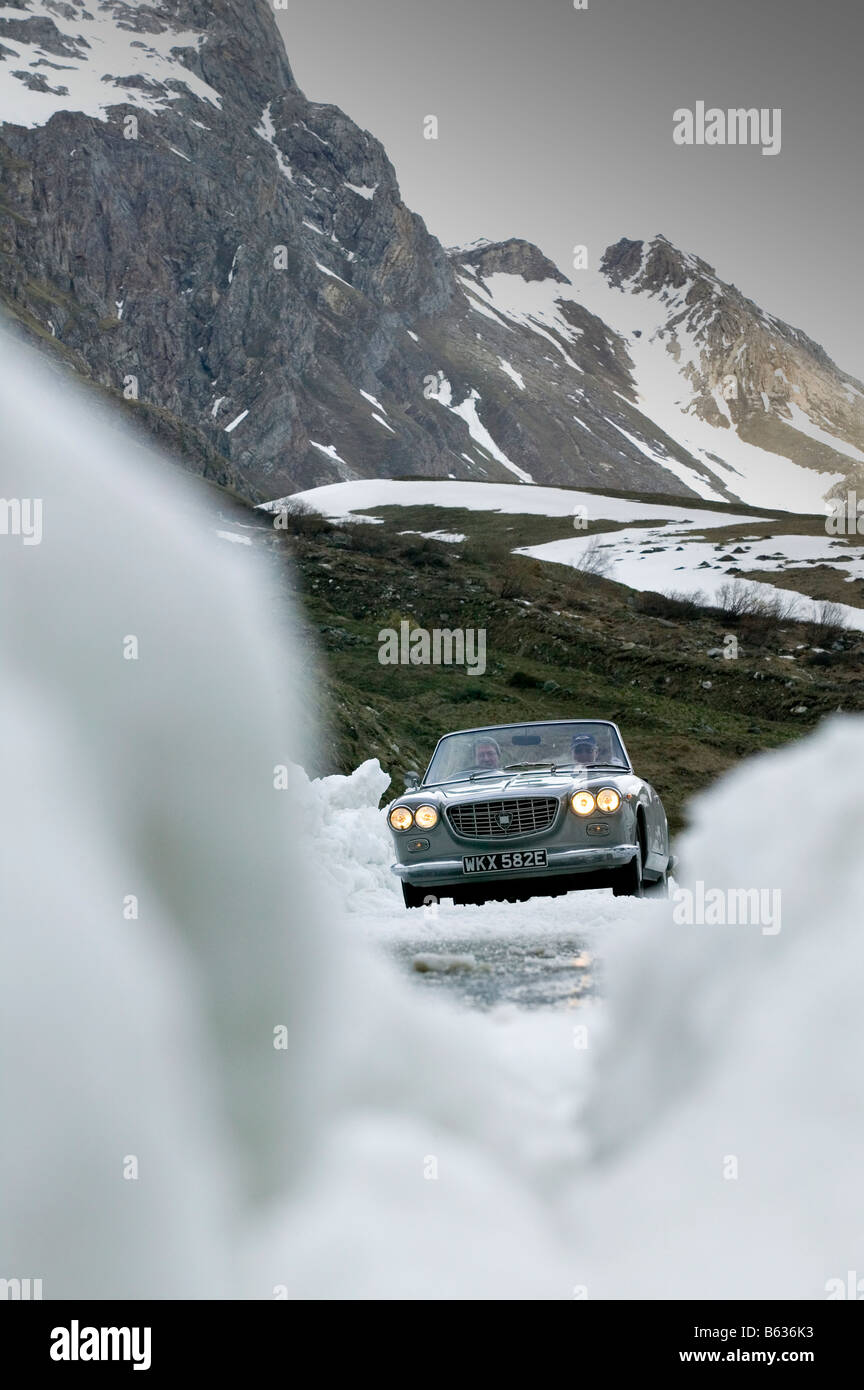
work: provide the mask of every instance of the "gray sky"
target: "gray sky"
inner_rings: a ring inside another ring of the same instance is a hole
[[[862,163],[864,7],[856,0],[589,0],[587,11],[575,11],[570,0],[296,0],[278,17],[295,75],[310,100],[334,103],[382,141],[397,171],[405,201],[445,244],[520,236],[535,242],[570,275],[574,243],[587,244],[593,263],[611,241],[664,234],[682,248],[699,254],[761,306],[810,333],[844,369],[864,378],[864,345],[858,328],[864,309],[861,271]],[[709,106],[782,108],[782,150],[772,158],[756,147],[679,147],[672,142],[672,112],[702,100]],[[439,140],[423,139],[422,119],[432,113],[439,119]]]

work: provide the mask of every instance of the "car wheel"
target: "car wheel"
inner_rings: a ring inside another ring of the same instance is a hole
[[[421,887],[417,887],[403,881],[401,885],[403,894],[404,904],[407,909],[417,909],[424,906],[425,900],[428,895],[428,890]]]
[[[667,899],[669,895],[668,880],[668,867],[659,880],[644,883],[644,897]]]
[[[617,871],[613,883],[613,896],[625,896],[640,897],[644,896],[644,882],[642,876],[642,857],[641,846],[637,843],[635,856],[627,865]]]

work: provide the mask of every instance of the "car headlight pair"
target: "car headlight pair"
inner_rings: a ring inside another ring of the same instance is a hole
[[[389,821],[391,827],[398,831],[405,831],[411,828],[413,824],[422,829],[427,830],[432,828],[437,824],[439,817],[437,809],[430,805],[422,805],[413,811],[408,806],[397,806],[390,812]]]
[[[590,816],[596,809],[605,814],[611,814],[618,810],[621,804],[621,798],[617,791],[612,788],[604,788],[597,793],[595,797],[590,791],[580,791],[573,794],[570,800],[571,808],[578,816]]]

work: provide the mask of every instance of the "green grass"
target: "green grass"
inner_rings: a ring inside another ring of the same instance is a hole
[[[826,667],[810,654],[803,625],[735,627],[741,654],[733,661],[708,656],[733,629],[722,615],[694,607],[682,618],[650,617],[637,611],[638,598],[624,586],[562,566],[510,555],[511,548],[573,534],[570,520],[501,515],[431,507],[374,509],[384,524],[329,529],[310,538],[274,533],[273,545],[291,564],[306,615],[309,642],[321,644],[327,734],[321,771],[349,771],[367,757],[378,757],[391,776],[391,795],[401,790],[404,771],[424,768],[439,736],[450,730],[524,719],[596,717],[618,722],[637,768],[661,792],[674,830],[684,824],[688,799],[742,759],[796,739],[837,708],[864,710],[864,645],[859,634],[844,634],[840,650]],[[380,628],[397,626],[402,617],[424,628],[484,628],[487,635],[487,669],[481,676],[456,667],[382,665],[378,660]],[[466,533],[465,544],[425,542],[398,532],[442,530]],[[516,596],[501,597],[504,582]]]

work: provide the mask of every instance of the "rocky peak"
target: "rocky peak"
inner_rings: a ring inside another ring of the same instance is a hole
[[[551,280],[564,284],[570,283],[554,263],[545,256],[536,245],[519,238],[513,238],[500,242],[479,242],[465,248],[449,248],[450,257],[461,264],[473,266],[480,279],[484,280],[496,273],[517,275],[527,282]]]
[[[649,242],[622,239],[606,250],[601,261],[601,269],[611,284],[620,288],[625,287],[633,292],[656,293],[664,289],[679,289],[690,281],[705,279],[718,283],[712,267],[697,257],[679,250],[661,233]]]
[[[119,0],[91,0],[85,5],[62,0],[19,0],[0,5],[0,53],[4,66],[4,105],[0,116],[31,126],[45,123],[56,111],[74,109],[96,116],[121,103],[153,111],[191,95],[219,107],[260,107],[280,92],[296,87],[270,5],[252,0],[168,0],[132,5]],[[17,82],[19,111],[12,110]]]
[[[758,486],[757,469],[768,475],[767,455],[782,455],[797,466],[789,477],[799,500],[807,496],[814,510],[834,479],[857,475],[864,460],[864,395],[860,384],[839,369],[822,347],[800,330],[765,311],[732,284],[722,281],[710,264],[658,235],[650,241],[623,239],[607,249],[601,261],[601,286],[591,306],[624,337],[650,409],[666,422],[680,416],[675,435],[709,460],[713,454],[742,472],[749,471],[748,486]],[[707,423],[718,432],[713,448],[704,433],[691,429],[684,417]],[[794,494],[787,487],[766,495],[766,505],[785,505]]]
[[[295,83],[268,0],[90,0],[87,6],[60,0],[0,4],[0,306],[47,350],[119,399],[195,469],[260,501],[345,477],[413,475],[565,484],[742,498],[742,470],[726,450],[732,434],[771,416],[763,447],[779,454],[801,441],[799,403],[828,435],[828,444],[804,441],[815,469],[840,471],[830,437],[840,431],[863,447],[862,395],[809,339],[768,316],[667,239],[619,242],[605,254],[599,308],[584,295],[588,272],[568,278],[535,246],[519,237],[446,251],[402,200],[395,174],[382,145],[335,106],[309,102]],[[641,376],[641,353],[648,345],[672,382],[669,412],[658,414],[656,373]],[[694,444],[687,435],[693,413],[713,427]],[[734,375],[737,397],[725,394]]]

